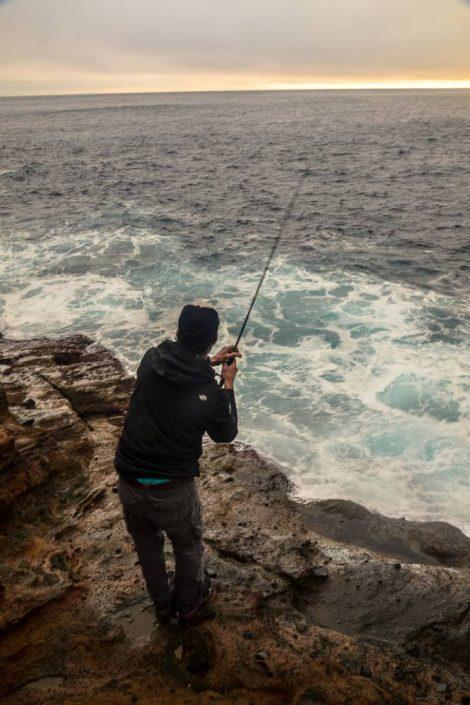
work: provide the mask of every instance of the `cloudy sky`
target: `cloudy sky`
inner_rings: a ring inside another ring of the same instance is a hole
[[[355,85],[470,85],[470,1],[461,0],[0,0],[0,95],[100,92],[305,87]]]

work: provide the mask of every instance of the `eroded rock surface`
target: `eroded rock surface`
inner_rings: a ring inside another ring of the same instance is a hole
[[[442,523],[425,524],[381,517],[352,502],[332,501],[303,504],[293,501],[287,477],[248,447],[207,443],[199,486],[205,508],[207,564],[215,583],[213,602],[218,618],[187,630],[155,624],[133,549],[122,520],[111,459],[133,382],[113,355],[84,336],[72,336],[60,340],[0,341],[0,699],[7,705],[37,704],[66,705],[123,705],[128,703],[273,705],[358,704],[470,703],[469,582],[470,540],[453,527]]]

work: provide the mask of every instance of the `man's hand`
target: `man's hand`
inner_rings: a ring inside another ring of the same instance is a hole
[[[221,376],[224,382],[224,389],[233,389],[234,380],[238,370],[236,358],[234,356],[233,361],[229,366],[226,362],[223,363],[221,372]]]
[[[239,350],[234,350],[234,346],[225,346],[214,355],[210,359],[212,367],[217,365],[225,363],[227,360],[237,358],[235,357],[241,358],[242,354],[237,351]]]

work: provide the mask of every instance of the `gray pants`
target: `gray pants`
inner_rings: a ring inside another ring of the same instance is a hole
[[[134,541],[136,550],[149,594],[158,609],[164,609],[171,601],[171,590],[165,563],[164,550],[164,534],[168,536],[172,544],[175,560],[174,604],[180,614],[188,614],[198,607],[202,596],[204,572],[203,567],[202,516],[201,504],[194,479],[181,479],[168,485],[146,486],[133,486],[121,478],[119,484],[119,494],[123,507],[126,526]]]

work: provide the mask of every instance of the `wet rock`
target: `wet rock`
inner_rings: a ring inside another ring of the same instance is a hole
[[[351,545],[362,547],[392,558],[399,558],[403,561],[424,564],[438,564],[456,567],[470,567],[470,539],[454,526],[444,522],[422,522],[408,521],[402,518],[385,517],[351,501],[334,499],[302,504],[300,510],[306,526],[320,535]]]
[[[79,362],[81,358],[81,349],[72,349],[70,350],[62,350],[54,354],[54,361],[59,365],[68,365]]]
[[[315,551],[315,546],[314,542],[310,539],[306,539],[300,543],[298,551],[302,556],[307,557],[311,555],[311,553]]]
[[[23,378],[29,377],[30,381],[35,381],[33,376],[37,375],[47,382],[72,405],[78,415],[122,413],[128,404],[129,394],[134,380],[125,374],[122,366],[112,354],[83,335],[75,335],[67,338],[54,340],[40,339],[29,341],[14,341],[2,340],[0,357],[9,360],[14,374],[20,371]],[[29,394],[37,399],[37,395]]]
[[[205,674],[210,670],[215,656],[214,645],[214,639],[211,633],[206,629],[196,628],[191,631],[186,633],[184,640],[183,656],[188,672],[192,674]]]
[[[265,675],[269,678],[273,678],[274,674],[267,662],[268,660],[268,654],[264,651],[260,651],[256,654],[255,658],[262,670]]]
[[[325,700],[325,693],[323,689],[319,687],[309,688],[303,693],[295,701],[295,705],[321,705],[329,700]]]
[[[187,670],[191,673],[207,673],[210,668],[210,654],[203,650],[199,650],[194,652],[189,656],[187,664]]]
[[[15,457],[15,439],[13,434],[7,429],[3,427],[0,427],[0,471],[8,467],[13,461]]]
[[[4,388],[0,384],[0,415],[3,414],[8,411],[8,402],[6,392]]]
[[[75,512],[77,516],[81,516],[91,507],[96,504],[104,497],[106,492],[104,488],[97,488],[89,492],[76,503],[76,507]]]
[[[180,632],[175,625],[156,625],[131,539],[125,530],[113,466],[114,450],[133,383],[110,353],[82,335],[53,340],[0,341],[0,359],[8,362],[9,375],[3,377],[0,398],[0,607],[0,666],[2,677],[0,696],[5,705],[31,705],[38,692],[26,696],[22,686],[65,673],[72,675],[56,686],[54,703],[84,705],[92,697],[97,700],[151,702],[158,687],[159,697],[171,705],[186,701],[189,680],[195,705],[212,692],[227,705],[252,702],[336,705],[349,702],[438,703],[451,694],[468,692],[467,678],[470,541],[454,527],[441,522],[421,523],[383,517],[354,503],[334,500],[298,504],[290,498],[291,486],[281,470],[242,444],[205,444],[199,486],[206,518],[206,551],[209,575],[219,578],[211,599],[218,618]],[[29,413],[35,424],[21,425],[28,397],[36,401]],[[263,648],[254,655],[249,641],[261,637]],[[224,482],[228,474],[236,477],[237,483]]]

